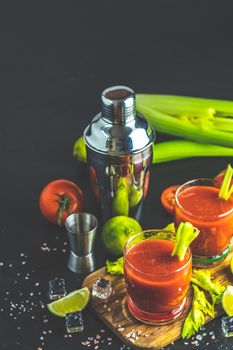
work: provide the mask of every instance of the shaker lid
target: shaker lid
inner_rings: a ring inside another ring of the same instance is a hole
[[[124,124],[124,123],[134,119],[136,114],[135,98],[135,94],[133,90],[127,87],[123,86],[115,86],[105,89],[102,93],[102,116],[114,124]]]
[[[136,113],[135,100],[135,94],[133,90],[125,86],[113,86],[103,91],[102,96],[102,113],[97,114],[88,126],[84,132],[84,138],[88,147],[100,153],[116,156],[138,153],[148,147],[153,143],[155,135],[153,130],[149,125],[146,119],[142,116]]]

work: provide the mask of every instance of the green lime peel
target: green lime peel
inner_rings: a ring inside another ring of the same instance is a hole
[[[198,235],[200,231],[191,224],[192,223],[186,222],[181,222],[178,227],[176,234],[176,238],[175,245],[172,252],[172,256],[176,255],[181,261],[184,260],[185,255],[187,250],[189,246],[192,242]]]
[[[219,198],[221,198],[227,201],[231,196],[233,192],[233,183],[231,186],[231,182],[233,177],[233,170],[230,164],[228,164],[224,177],[219,193]]]

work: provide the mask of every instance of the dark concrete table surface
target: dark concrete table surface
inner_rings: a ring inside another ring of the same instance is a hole
[[[126,349],[118,338],[107,329],[88,307],[84,312],[85,322],[85,332],[69,337],[65,331],[63,319],[52,316],[46,309],[48,281],[57,276],[64,277],[69,291],[80,288],[83,277],[71,273],[66,267],[68,250],[65,230],[47,222],[40,213],[38,205],[39,194],[43,187],[53,179],[66,178],[74,181],[84,190],[86,211],[97,214],[91,195],[86,166],[77,163],[72,156],[73,144],[93,117],[100,109],[100,93],[107,86],[122,84],[132,87],[136,92],[165,93],[229,99],[233,100],[233,79],[232,10],[231,1],[206,0],[106,1],[51,1],[43,2],[9,1],[1,4],[1,29],[0,82],[1,92],[0,115],[0,268],[0,350],[11,350],[56,350],[73,350],[94,349],[92,338],[100,336],[100,341],[95,349],[104,350],[115,350]],[[142,224],[144,228],[161,227],[172,220],[160,206],[160,194],[165,187],[197,177],[212,177],[232,159],[220,158],[195,158],[153,166],[148,198],[146,202]],[[219,319],[211,322],[199,332],[199,336],[187,341],[177,341],[166,349],[233,349],[233,338],[223,338]],[[98,268],[103,266],[108,256],[101,245],[98,231],[95,250]],[[158,135],[158,142],[166,138]]]

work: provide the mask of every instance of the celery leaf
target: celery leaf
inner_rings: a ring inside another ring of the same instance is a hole
[[[214,317],[214,312],[213,305],[210,304],[206,298],[204,292],[200,290],[199,289],[196,285],[193,285],[194,292],[191,310],[190,311],[184,323],[182,331],[182,338],[188,338],[195,334],[198,330],[205,322],[205,314],[207,314],[212,317]]]
[[[209,292],[214,305],[221,303],[222,296],[224,291],[225,291],[225,287],[218,282],[219,281],[215,282],[211,281],[212,277],[209,270],[193,270],[193,273],[191,278],[191,282],[197,285],[203,289]]]
[[[107,272],[112,275],[123,275],[123,256],[112,262],[108,260],[107,259],[106,264]]]

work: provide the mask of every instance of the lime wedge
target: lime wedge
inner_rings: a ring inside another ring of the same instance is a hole
[[[233,286],[227,286],[227,287],[224,293],[223,294],[222,301],[222,305],[224,310],[227,314],[229,316],[233,316]]]
[[[232,255],[230,262],[230,268],[233,275],[233,257]]]
[[[47,305],[49,311],[53,314],[57,316],[63,317],[68,313],[74,312],[79,310],[83,310],[88,303],[90,297],[90,293],[89,289],[87,287],[74,291],[70,293],[64,297],[57,300]]]

